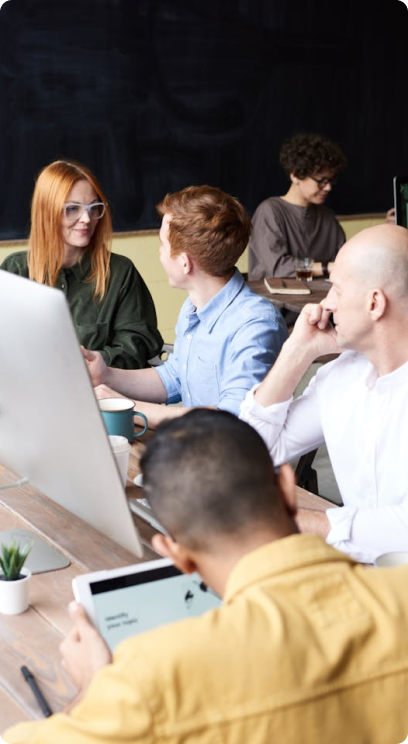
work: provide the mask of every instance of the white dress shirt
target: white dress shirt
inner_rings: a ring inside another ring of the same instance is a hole
[[[358,560],[371,563],[380,554],[390,551],[408,551],[408,362],[390,374],[380,377],[371,363],[362,355],[356,352],[346,351],[334,361],[321,367],[301,397],[263,408],[254,397],[255,386],[248,394],[242,404],[240,417],[252,425],[263,436],[276,466],[316,448],[325,441],[334,473],[344,504],[343,508],[329,508],[326,512],[331,528],[326,541]]]

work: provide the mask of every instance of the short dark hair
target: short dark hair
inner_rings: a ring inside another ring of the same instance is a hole
[[[237,261],[247,246],[251,229],[251,220],[244,208],[236,198],[215,187],[205,185],[187,187],[181,191],[167,194],[156,208],[160,216],[167,214],[172,216],[169,228],[169,239],[172,257],[185,251],[197,262],[204,271],[213,276],[225,276],[231,273]]]
[[[193,410],[180,417],[163,422],[157,429],[153,438],[148,444],[141,460],[145,495],[157,517],[169,534],[185,545],[196,549],[210,545],[212,540],[229,535],[242,534],[277,517],[280,512],[280,502],[276,495],[276,478],[272,461],[266,446],[259,434],[249,425],[228,412],[201,408]]]
[[[326,137],[317,134],[299,133],[283,142],[280,152],[280,162],[289,178],[291,173],[298,178],[302,179],[320,172],[323,168],[327,168],[331,170],[336,174],[345,168],[347,161],[339,146]]]

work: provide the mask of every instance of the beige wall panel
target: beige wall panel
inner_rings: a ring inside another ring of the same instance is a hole
[[[171,288],[159,259],[159,244],[158,231],[144,234],[116,235],[113,242],[113,251],[128,256],[134,263],[151,291],[156,307],[159,328],[165,342],[174,343],[174,330],[178,314],[186,296],[185,292]],[[348,239],[364,228],[384,222],[384,215],[360,215],[362,216],[338,217]],[[0,263],[8,254],[25,248],[26,244],[17,242],[13,244],[0,244]],[[237,263],[238,268],[243,272],[248,272],[248,258],[247,249]]]

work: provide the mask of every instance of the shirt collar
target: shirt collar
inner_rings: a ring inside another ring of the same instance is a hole
[[[323,205],[318,205],[311,203],[305,206],[300,205],[289,202],[281,197],[279,197],[288,207],[290,209],[294,212],[298,212],[306,214],[316,211],[317,207]]]
[[[393,387],[399,384],[406,384],[408,377],[408,361],[401,366],[396,369],[392,372],[386,375],[379,377],[377,381],[377,386],[381,387]]]
[[[210,332],[224,311],[233,301],[238,294],[242,289],[244,285],[244,280],[238,269],[235,269],[233,276],[211,300],[206,305],[196,312],[197,316],[208,332]],[[196,311],[191,301],[188,310],[188,314]]]
[[[225,594],[223,599],[224,603],[228,603],[237,595],[251,586],[256,585],[265,580],[280,576],[284,573],[303,568],[308,565],[331,562],[355,563],[351,558],[326,544],[322,538],[308,534],[295,534],[266,544],[244,556],[234,567],[228,579]]]
[[[91,266],[91,255],[89,250],[85,251],[80,260],[73,265],[62,270],[66,272],[71,271],[78,280],[79,281],[83,280],[89,273]]]
[[[407,362],[390,373],[379,377],[375,367],[371,364],[366,376],[366,384],[369,390],[373,390],[375,388],[378,390],[385,390],[399,384],[406,384],[408,377],[408,362]]]

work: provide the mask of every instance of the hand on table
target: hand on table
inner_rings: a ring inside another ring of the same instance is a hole
[[[101,668],[112,661],[111,652],[100,634],[91,623],[82,605],[76,602],[71,602],[69,606],[69,613],[74,625],[60,646],[63,668],[69,673],[80,693],[87,688],[95,673]]]

